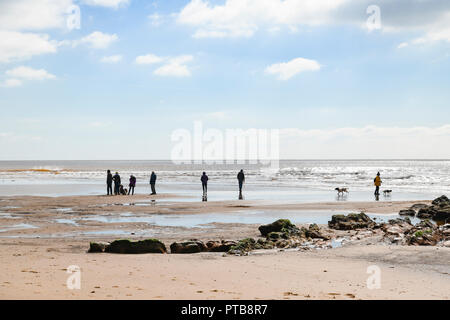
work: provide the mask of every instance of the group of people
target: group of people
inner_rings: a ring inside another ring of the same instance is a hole
[[[124,188],[123,184],[121,182],[121,178],[118,172],[113,176],[110,170],[107,170],[107,195],[113,195],[113,190],[112,186],[114,182],[114,195],[134,195],[134,192],[136,184],[136,178],[134,175],[130,175],[128,189]],[[154,171],[152,171],[150,179],[150,183],[152,192],[151,195],[156,195],[156,191],[155,186],[157,177]]]
[[[136,178],[134,175],[130,175],[129,182],[129,187],[130,188],[126,189],[121,182],[120,174],[117,171],[114,176],[113,176],[110,170],[107,170],[107,195],[113,195],[113,190],[112,186],[114,182],[114,195],[134,195],[134,191],[136,184]],[[245,176],[243,170],[240,170],[237,176],[239,187],[239,198],[242,199],[242,188],[245,181]],[[203,197],[205,198],[207,194],[207,186],[209,178],[204,171],[201,178],[203,193]],[[151,195],[156,195],[156,190],[155,186],[157,177],[153,170],[150,177]]]
[[[134,195],[134,191],[136,184],[136,178],[134,175],[130,175],[129,182],[129,186],[128,190],[121,184],[121,180],[120,176],[117,171],[114,176],[112,174],[110,170],[107,170],[107,195],[113,195],[113,191],[112,186],[114,182],[114,195]],[[242,195],[242,191],[243,185],[245,181],[245,176],[242,168],[237,175],[238,184],[239,188],[239,199],[243,199]],[[202,184],[203,196],[203,200],[206,201],[207,193],[207,187],[209,178],[204,171],[200,179]],[[375,190],[375,196],[380,196],[380,189],[382,182],[380,172],[378,172],[374,180]],[[153,170],[150,177],[151,195],[156,195],[156,190],[155,188],[157,176]]]

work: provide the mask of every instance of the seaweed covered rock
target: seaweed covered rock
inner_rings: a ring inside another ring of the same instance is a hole
[[[262,248],[261,244],[256,241],[252,238],[248,238],[240,240],[235,244],[237,245],[232,246],[229,251],[230,254],[244,254],[255,249],[259,249]]]
[[[207,251],[214,252],[228,252],[231,248],[231,247],[236,245],[236,241],[228,241],[222,240],[220,241],[209,241],[206,243]]]
[[[303,228],[303,229],[305,236],[309,238],[316,239],[330,240],[330,237],[322,232],[318,225],[316,224],[310,224],[308,228],[309,229]]]
[[[270,224],[264,225],[259,226],[259,230],[262,236],[267,237],[269,233],[274,232],[280,232],[285,234],[288,236],[301,234],[300,229],[290,222],[290,220],[286,219],[280,219]]]
[[[280,232],[271,232],[267,235],[267,239],[269,239],[273,241],[275,240],[282,239],[286,239],[288,238],[286,233]]]
[[[436,211],[433,207],[429,207],[427,208],[423,208],[418,211],[417,216],[418,218],[423,219],[429,219],[433,218],[436,213]]]
[[[149,239],[137,241],[133,241],[125,239],[121,240],[116,240],[112,242],[107,246],[105,248],[105,252],[113,253],[130,254],[156,253],[165,253],[167,252],[165,244],[156,239]]]
[[[450,221],[450,206],[446,206],[448,207],[444,207],[436,211],[432,219],[436,221],[443,221],[445,222]]]
[[[182,242],[175,242],[170,245],[170,249],[171,253],[176,254],[186,254],[197,253],[201,252],[206,251],[207,248],[205,244],[201,241],[194,239],[193,240]]]
[[[419,230],[412,232],[407,237],[407,244],[412,245],[428,246],[432,246],[436,245],[439,240],[440,242],[440,238],[437,233],[430,229],[421,229],[423,230]]]
[[[414,226],[408,233],[406,237],[406,243],[410,245],[431,246],[435,246],[443,237],[441,231],[435,224],[428,220],[424,220]]]
[[[417,217],[421,219],[432,219],[436,221],[444,221],[442,222],[450,221],[450,201],[447,196],[443,195],[433,201],[431,206],[422,205],[418,211]]]
[[[346,215],[333,215],[332,220],[328,222],[329,227],[333,229],[340,230],[350,230],[366,228],[372,228],[376,226],[376,223],[368,216],[364,213],[355,214],[357,213],[353,213]]]
[[[437,198],[436,199],[432,201],[432,205],[435,206],[441,206],[439,207],[446,206],[450,206],[450,200],[447,196],[443,195],[441,197]]]
[[[109,243],[105,242],[90,242],[90,247],[88,251],[89,253],[93,253],[104,252],[106,247],[109,246]]]

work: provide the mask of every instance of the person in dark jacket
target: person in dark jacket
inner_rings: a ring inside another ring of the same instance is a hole
[[[106,179],[107,185],[107,195],[111,195],[113,194],[112,189],[113,176],[112,175],[110,170],[107,170],[107,181]]]
[[[152,192],[151,195],[156,195],[156,193],[155,186],[157,177],[154,171],[152,171],[150,179],[150,183]]]
[[[127,195],[128,193],[127,189],[123,187],[122,183],[119,188],[119,194],[122,195]]]
[[[241,169],[237,176],[238,181],[239,185],[239,192],[242,193],[242,190],[243,184],[245,181],[245,176],[243,170]]]
[[[114,185],[114,193],[115,195],[119,195],[120,194],[120,190],[121,180],[120,176],[117,171],[113,177]]]
[[[203,173],[200,180],[201,180],[202,184],[203,194],[206,195],[207,193],[207,183],[209,179],[205,172],[203,172]]]
[[[130,195],[130,192],[133,196],[134,194],[134,190],[136,183],[136,177],[132,175],[131,174],[129,181],[129,186],[128,195]]]

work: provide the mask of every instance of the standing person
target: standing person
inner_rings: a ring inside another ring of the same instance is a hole
[[[380,175],[380,172],[378,172],[376,178],[374,180],[374,184],[376,187],[375,192],[375,196],[379,196],[380,194],[379,192],[382,182]]]
[[[129,181],[129,186],[128,195],[130,195],[130,192],[133,196],[134,194],[134,189],[136,184],[136,180],[135,176],[131,175]]]
[[[113,177],[114,185],[114,193],[115,195],[119,195],[120,194],[120,190],[121,180],[120,176],[117,171]]]
[[[151,195],[156,195],[156,193],[155,186],[157,177],[154,171],[152,171],[150,179],[150,183],[152,192]]]
[[[237,176],[238,181],[239,185],[239,199],[243,199],[242,194],[242,190],[243,184],[245,181],[245,176],[243,170],[241,169]]]
[[[202,184],[203,194],[203,199],[205,202],[205,200],[207,196],[207,183],[209,179],[205,172],[203,172],[203,173],[200,180],[201,180]]]
[[[107,195],[113,195],[112,188],[113,177],[110,170],[107,170],[107,181],[106,179],[107,185]]]

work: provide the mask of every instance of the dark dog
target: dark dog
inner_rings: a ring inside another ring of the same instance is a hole
[[[383,192],[385,196],[390,195],[392,192],[392,190],[384,190]]]
[[[334,189],[338,192],[338,196],[340,195],[344,195],[344,193],[349,193],[349,190],[346,188],[336,188]]]

